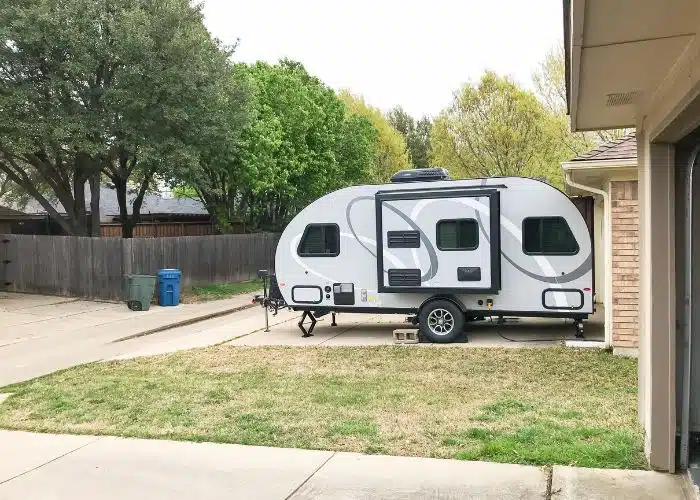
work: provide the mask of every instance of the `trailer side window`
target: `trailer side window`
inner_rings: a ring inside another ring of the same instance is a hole
[[[339,228],[337,224],[308,224],[305,230],[298,247],[298,255],[302,257],[334,257],[339,255],[340,245],[340,241]]]
[[[534,218],[526,218],[523,222],[523,249],[524,253],[534,255],[572,255],[577,254],[579,250],[579,246],[569,226],[563,217],[542,217]]]
[[[479,243],[478,222],[474,219],[453,219],[449,220],[440,220],[437,224],[436,232],[437,234],[437,245],[438,249],[443,251],[454,250],[474,250],[478,248]]]

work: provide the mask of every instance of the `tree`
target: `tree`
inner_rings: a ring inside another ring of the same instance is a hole
[[[139,220],[141,203],[154,178],[179,163],[192,163],[196,161],[191,139],[207,124],[214,96],[223,90],[222,80],[229,76],[228,51],[221,50],[204,27],[200,7],[192,7],[188,0],[73,0],[62,2],[35,0],[11,4],[0,13],[0,38],[6,42],[0,47],[0,107],[4,118],[0,130],[0,170],[37,200],[68,234],[99,234],[99,195],[102,176],[108,177],[116,188],[124,237],[131,237],[134,224]],[[90,183],[92,223],[88,231],[85,207],[85,182]],[[67,215],[65,220],[50,205],[51,196],[59,200]],[[131,200],[127,193],[133,190],[136,194]],[[46,190],[37,189],[37,180]]]
[[[366,118],[373,126],[377,133],[375,148],[373,171],[375,180],[381,183],[385,183],[389,181],[392,175],[398,171],[411,168],[405,140],[403,136],[394,128],[378,109],[368,105],[361,96],[352,95],[349,91],[343,90],[338,95],[352,115]]]
[[[94,116],[84,113],[85,103],[94,97],[91,78],[84,71],[84,59],[91,46],[90,40],[83,39],[84,29],[89,23],[89,1],[60,3],[44,1],[7,3],[0,11],[0,107],[3,119],[0,123],[0,170],[16,186],[38,201],[51,217],[55,219],[66,233],[84,235],[99,229],[99,217],[88,227],[85,206],[85,185],[88,179],[99,178],[100,168],[95,159],[94,139],[100,129]],[[48,198],[55,198],[64,208],[65,218],[61,217]],[[93,194],[91,208],[99,203],[99,189]]]
[[[477,85],[468,84],[456,93],[452,105],[441,113],[434,125],[432,136],[433,162],[438,166],[450,169],[454,175],[468,177],[513,176],[546,177],[553,184],[561,185],[560,165],[556,161],[560,154],[555,138],[552,134],[550,116],[544,107],[531,92],[525,91],[507,77],[501,77],[491,72],[486,72]]]
[[[432,124],[429,118],[423,117],[417,123],[402,107],[397,106],[388,113],[387,117],[391,125],[404,136],[406,142],[410,160],[414,168],[426,168],[430,166],[430,136]]]
[[[279,230],[295,214],[313,200],[332,190],[371,178],[377,133],[367,119],[349,114],[332,90],[307,72],[299,62],[284,60],[274,66],[260,61],[252,65],[237,65],[237,78],[243,78],[250,87],[250,111],[252,115],[240,133],[229,141],[210,141],[215,147],[200,144],[200,162],[177,178],[180,184],[194,188],[210,213],[216,217],[222,231],[229,231],[241,227],[245,230]]]
[[[591,132],[571,132],[567,110],[567,99],[566,94],[564,45],[560,43],[551,49],[540,63],[533,75],[533,81],[537,95],[549,111],[553,114],[557,132],[562,142],[570,151],[570,156],[576,156],[592,149],[598,144],[619,138],[629,133],[629,129],[604,130]]]

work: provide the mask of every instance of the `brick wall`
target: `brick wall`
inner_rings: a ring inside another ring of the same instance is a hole
[[[613,284],[612,288],[613,320],[613,326],[612,330],[614,347],[627,347],[634,348],[638,347],[639,270],[639,221],[638,190],[637,181],[613,181],[611,185],[612,225],[612,262]]]

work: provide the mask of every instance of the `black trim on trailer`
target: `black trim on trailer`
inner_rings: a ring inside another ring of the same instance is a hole
[[[411,190],[393,190],[377,191],[374,198],[382,201],[424,199],[435,199],[448,198],[489,196],[498,192],[496,188],[505,187],[507,186],[466,186],[464,187],[426,188],[415,189]]]
[[[500,222],[501,218],[500,209],[500,192],[496,191],[491,195],[490,212],[490,223],[491,267],[491,287],[496,294],[500,290],[502,285],[501,278],[501,229]]]
[[[475,184],[477,185],[465,186],[447,186],[441,187],[427,186],[423,187],[402,189],[382,190],[377,191],[375,194],[380,194],[382,195],[394,193],[412,193],[446,191],[452,191],[456,190],[461,191],[481,190],[488,189],[492,190],[497,189],[506,189],[509,187],[504,184],[495,184],[491,185]],[[476,178],[471,180],[477,180]]]
[[[292,301],[299,304],[320,304],[323,300],[323,291],[320,286],[308,285],[297,285],[292,287],[291,292]],[[319,291],[319,295],[320,299],[317,301],[299,301],[294,298],[294,290],[298,288],[309,289],[316,289]]]
[[[453,295],[442,294],[440,295],[435,295],[428,298],[423,301],[417,309],[419,311],[427,304],[432,301],[437,300],[446,300],[451,302],[455,304],[462,312],[466,313],[467,310],[463,302]]]
[[[386,287],[378,293],[397,293],[406,292],[444,294],[456,294],[458,295],[463,294],[465,295],[470,294],[484,294],[497,295],[499,292],[491,288],[468,288],[446,287],[402,287],[393,286],[389,287]]]
[[[548,288],[543,290],[541,297],[542,302],[542,306],[546,309],[551,310],[563,310],[561,311],[570,310],[579,310],[583,308],[584,304],[584,294],[582,290],[569,288],[568,289],[558,288]],[[552,292],[576,292],[580,294],[581,298],[581,302],[579,307],[551,307],[546,305],[545,301],[545,297],[546,293],[551,291]]]
[[[375,208],[377,251],[377,273],[378,293],[426,292],[431,293],[454,294],[476,293],[496,294],[501,290],[500,229],[500,199],[499,186],[452,187],[446,188],[423,188],[407,190],[378,191],[375,195]],[[419,286],[411,287],[384,286],[382,205],[383,201],[400,200],[431,199],[458,198],[460,197],[488,197],[490,212],[490,238],[491,287],[485,288],[467,288],[423,287]]]
[[[303,306],[291,305],[293,311],[321,311],[325,313],[331,312],[390,314],[416,313],[419,308],[417,307],[393,308],[389,307],[332,307],[324,306]],[[572,312],[567,314],[562,311],[558,313],[554,312],[517,311],[495,310],[484,310],[470,309],[465,311],[472,315],[477,316],[489,317],[494,316],[525,317],[558,318],[587,319],[591,313],[576,313]],[[437,296],[429,299],[431,300],[439,298],[454,301],[454,298]]]
[[[339,312],[362,313],[381,313],[394,314],[412,313],[417,311],[417,308],[395,308],[373,307],[331,307],[330,309],[326,306],[305,307],[303,306],[292,306],[292,311],[326,311]]]
[[[382,238],[383,232],[382,205],[379,191],[375,195],[375,213],[376,235],[377,240],[376,251],[377,282],[378,288],[378,293],[381,293],[384,287],[384,281],[383,248],[383,243]]]

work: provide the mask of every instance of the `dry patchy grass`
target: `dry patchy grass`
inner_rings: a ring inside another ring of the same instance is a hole
[[[641,432],[637,422],[636,361],[596,350],[536,349],[445,349],[386,347],[368,348],[243,348],[224,345],[201,350],[120,362],[90,364],[1,389],[14,394],[0,406],[0,427],[33,431],[82,433],[234,443],[537,464],[567,464],[596,467],[645,468]]]
[[[261,280],[251,280],[251,281],[197,286],[197,285],[184,289],[182,293],[182,303],[196,303],[214,300],[220,300],[247,293],[250,293],[262,290],[263,284]]]

